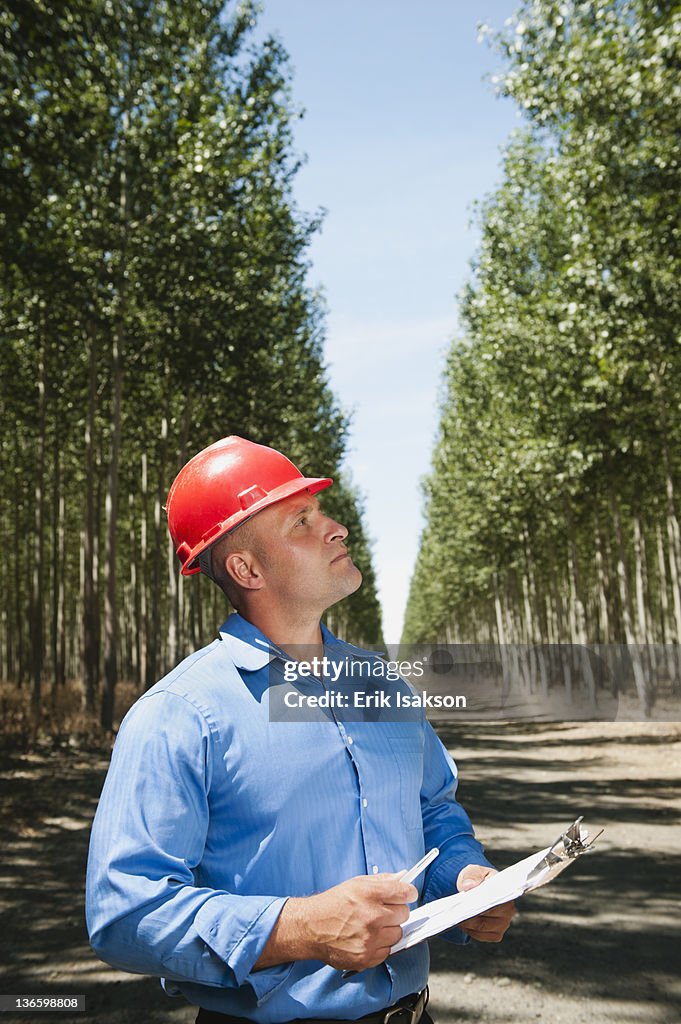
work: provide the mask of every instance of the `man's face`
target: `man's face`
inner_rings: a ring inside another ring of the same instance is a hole
[[[306,610],[318,608],[320,614],[329,607],[358,589],[362,581],[361,571],[352,562],[344,543],[348,535],[346,528],[324,514],[316,498],[304,492],[276,503],[253,518],[252,523],[256,536],[265,590],[272,599]]]

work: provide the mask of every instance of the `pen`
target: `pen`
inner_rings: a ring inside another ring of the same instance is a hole
[[[439,854],[439,848],[433,848],[426,854],[409,870],[404,874],[400,880],[407,883],[411,883],[422,874],[425,870]]]
[[[405,872],[400,881],[411,883],[420,876],[439,854],[439,848],[433,848],[420,859],[412,868]],[[358,973],[358,970],[345,970],[341,973],[343,979],[350,977]]]

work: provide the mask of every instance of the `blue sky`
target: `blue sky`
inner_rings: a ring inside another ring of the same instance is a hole
[[[500,181],[501,148],[519,122],[514,105],[495,96],[493,84],[482,79],[500,69],[500,58],[487,43],[477,41],[480,21],[499,29],[519,5],[511,0],[424,0],[419,4],[402,0],[264,0],[258,33],[276,33],[288,51],[294,72],[293,97],[306,113],[296,126],[296,147],[309,158],[297,178],[296,197],[301,208],[310,212],[322,207],[328,212],[311,249],[310,284],[323,286],[328,308],[326,351],[332,385],[344,408],[353,413],[353,429],[345,468],[364,496],[382,606],[386,642],[397,642],[424,518],[420,479],[428,470],[436,428],[441,376],[448,343],[457,332],[457,295],[466,279],[479,236],[471,225],[472,205]]]

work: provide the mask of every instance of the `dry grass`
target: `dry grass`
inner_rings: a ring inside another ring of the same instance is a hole
[[[55,691],[45,687],[39,723],[34,723],[31,711],[31,688],[28,682],[21,685],[5,681],[0,683],[0,750],[27,751],[34,749],[86,748],[106,751],[111,747],[112,734],[101,728],[98,716],[83,709],[83,689],[81,681],[73,681]],[[122,682],[117,686],[115,706],[114,733],[124,714],[139,695],[139,689],[134,683]]]

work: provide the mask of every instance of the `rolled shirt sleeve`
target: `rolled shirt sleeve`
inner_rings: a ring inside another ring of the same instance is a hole
[[[86,915],[91,944],[101,958],[118,969],[228,989],[250,983],[259,1003],[281,984],[291,967],[290,963],[259,971],[253,970],[287,898],[274,895],[244,895],[197,886],[194,872],[202,858],[209,827],[209,788],[214,767],[211,728],[199,710],[178,694],[160,692],[140,700],[126,717],[119,733],[91,835],[86,891]]]
[[[421,802],[425,845],[426,849],[439,848],[439,855],[425,875],[422,903],[426,903],[455,893],[458,873],[469,864],[477,864],[489,867],[494,867],[485,856],[482,845],[475,837],[473,827],[466,812],[456,799],[458,776],[456,765],[429,723],[425,723],[424,770],[421,794]],[[440,937],[455,943],[465,943],[470,939],[459,927],[443,932]]]

